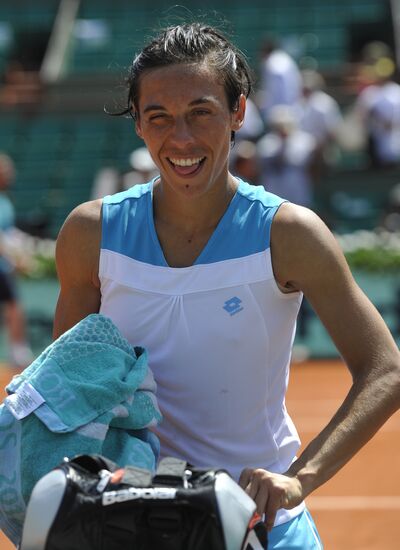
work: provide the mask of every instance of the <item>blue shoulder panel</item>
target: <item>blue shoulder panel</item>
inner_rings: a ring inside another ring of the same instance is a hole
[[[261,186],[253,186],[241,180],[236,194],[210,240],[197,260],[196,264],[210,263],[242,257],[261,252],[269,248],[270,244],[270,231],[273,218],[280,205],[285,201],[281,198],[268,192]]]
[[[166,265],[154,228],[152,208],[152,182],[141,185],[137,185],[123,192],[108,196],[103,199],[102,226],[102,237],[101,248],[113,251],[137,260],[154,265]]]
[[[205,264],[242,257],[261,252],[269,248],[271,226],[274,215],[284,200],[266,191],[260,186],[252,186],[241,180],[237,192],[208,242],[194,264]],[[137,185],[126,191],[105,197],[103,203],[102,247],[145,263],[160,266],[167,266],[154,226],[152,202],[152,182],[141,185]]]

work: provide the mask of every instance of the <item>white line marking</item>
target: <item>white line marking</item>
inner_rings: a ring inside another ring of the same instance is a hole
[[[400,510],[400,496],[326,496],[316,496],[307,498],[307,505],[310,510],[321,511],[327,510],[331,511],[336,510],[340,511],[353,510]]]
[[[333,412],[331,417],[330,415],[324,416],[321,415],[315,418],[310,416],[294,415],[293,414],[292,418],[298,431],[304,433],[320,431],[330,420],[333,415]],[[378,430],[377,435],[380,433],[398,433],[400,430],[400,423],[398,419],[390,419]]]
[[[337,408],[344,401],[345,396],[344,394],[342,398],[338,397],[334,398],[327,398],[323,399],[311,397],[310,399],[304,399],[300,398],[294,399],[287,398],[288,410],[292,409],[306,406],[313,410],[317,410],[320,408]]]

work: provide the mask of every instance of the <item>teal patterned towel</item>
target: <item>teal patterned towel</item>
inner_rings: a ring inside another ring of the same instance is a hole
[[[160,421],[161,417],[155,397],[156,385],[147,364],[147,352],[142,348],[131,346],[108,317],[92,313],[54,342],[26,369],[12,380],[6,389],[9,395],[0,407],[0,528],[17,545],[21,535],[25,508],[34,485],[43,475],[56,466],[68,455],[102,453],[121,466],[129,464],[154,470],[159,450],[158,439],[147,429]]]

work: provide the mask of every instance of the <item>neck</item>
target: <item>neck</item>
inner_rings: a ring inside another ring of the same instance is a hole
[[[204,231],[215,228],[221,218],[226,210],[236,191],[238,186],[237,180],[228,174],[227,182],[225,186],[216,186],[200,196],[190,198],[183,196],[179,196],[175,193],[170,193],[167,185],[163,185],[162,181],[156,182],[154,186],[153,201],[153,209],[155,222],[158,224],[166,225],[180,231],[187,236],[189,241],[193,235]]]

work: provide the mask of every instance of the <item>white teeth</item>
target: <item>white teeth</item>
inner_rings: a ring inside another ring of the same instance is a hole
[[[204,157],[198,157],[200,158],[185,159],[181,159],[171,158],[168,160],[175,165],[182,166],[193,166],[194,164],[198,164],[199,162],[203,160]]]

